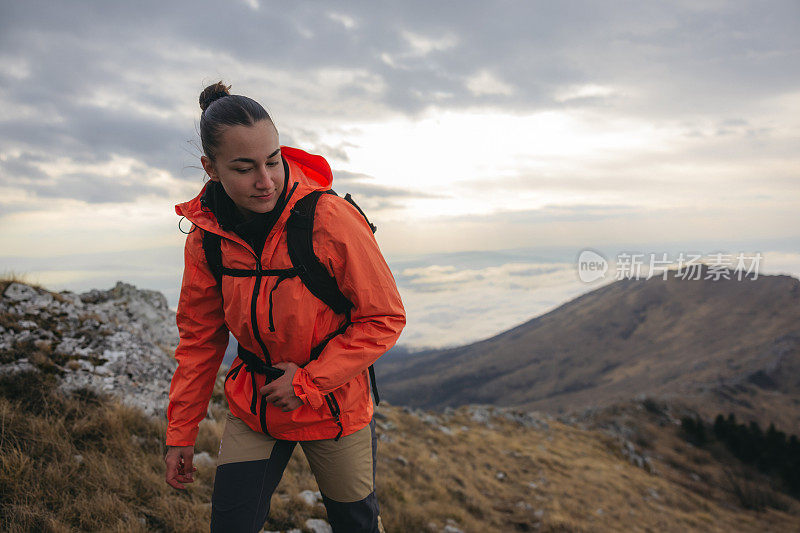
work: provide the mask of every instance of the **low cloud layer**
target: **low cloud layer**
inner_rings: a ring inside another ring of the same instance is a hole
[[[642,253],[645,266],[638,271],[646,278],[649,253],[661,259],[666,252],[668,260],[675,262],[680,253],[700,253],[706,262],[713,262],[713,253],[723,250],[732,254],[731,261],[740,252],[749,256],[757,252],[762,256],[755,268],[759,274],[787,274],[800,279],[800,255],[795,250],[755,249],[744,243],[729,248],[694,242],[692,246],[627,249],[616,247],[599,250],[609,262],[609,268],[604,278],[588,283],[581,281],[577,268],[578,248],[539,248],[431,254],[419,257],[390,258],[389,263],[398,285],[407,315],[407,325],[398,343],[410,349],[451,346],[473,342],[502,332],[557,307],[569,300],[622,277],[635,275],[633,269],[617,270],[619,254]],[[178,245],[127,251],[92,253],[78,253],[53,257],[0,257],[6,273],[22,274],[25,279],[55,290],[67,289],[77,291],[111,287],[119,280],[164,292],[172,309],[176,307],[182,266],[182,249]]]

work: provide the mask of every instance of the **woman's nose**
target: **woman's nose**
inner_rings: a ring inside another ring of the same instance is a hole
[[[266,167],[259,167],[257,170],[257,177],[256,186],[259,188],[267,188],[269,185],[269,174],[267,171]]]

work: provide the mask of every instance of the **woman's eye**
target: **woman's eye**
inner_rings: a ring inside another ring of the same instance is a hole
[[[233,170],[237,171],[236,172],[240,173],[244,173],[249,171],[250,169],[251,168],[247,168],[241,169],[242,168],[238,168]]]
[[[273,167],[278,165],[279,162],[277,161],[273,162],[270,162],[266,164],[269,166],[273,166]]]

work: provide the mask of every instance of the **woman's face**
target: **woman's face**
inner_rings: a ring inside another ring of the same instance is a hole
[[[206,156],[201,156],[201,163],[211,180],[220,182],[243,216],[248,218],[257,213],[265,213],[271,211],[275,206],[284,186],[285,171],[282,162],[277,130],[270,121],[262,120],[251,126],[236,125],[228,127],[222,132],[220,142],[216,155],[216,161],[212,163]]]

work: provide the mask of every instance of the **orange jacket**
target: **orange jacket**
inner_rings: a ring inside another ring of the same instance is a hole
[[[277,276],[264,276],[256,290],[256,277],[223,276],[221,293],[204,255],[201,229],[222,235],[223,267],[256,270],[256,256],[252,248],[236,234],[222,229],[213,214],[199,204],[205,188],[196,198],[176,206],[176,212],[194,223],[185,243],[185,266],[177,314],[180,341],[175,353],[178,364],[170,385],[166,445],[193,446],[200,421],[205,417],[215,381],[231,332],[243,347],[264,359],[253,329],[254,324],[271,357],[272,364],[284,361],[306,366],[296,371],[292,384],[303,405],[288,413],[266,401],[266,429],[272,437],[290,440],[325,439],[352,433],[369,424],[373,411],[367,367],[395,344],[405,324],[405,313],[395,281],[363,216],[349,203],[338,196],[323,194],[318,201],[312,238],[316,256],[336,280],[341,291],[355,305],[351,311],[352,324],[329,342],[316,360],[309,362],[310,349],[346,322],[345,315],[337,314],[308,291],[298,276],[282,280],[271,296],[274,331],[269,331],[269,296],[277,281]],[[330,188],[332,174],[325,158],[282,145],[281,150],[289,169],[286,204],[267,238],[260,259],[262,269],[291,268],[285,228],[293,203],[313,190]],[[260,418],[250,410],[253,391],[252,376],[256,377],[258,389],[265,384],[265,376],[241,370],[230,374],[224,389],[231,411],[256,431],[261,431]],[[341,429],[323,396],[331,392],[338,405]],[[231,368],[240,364],[238,356]]]

